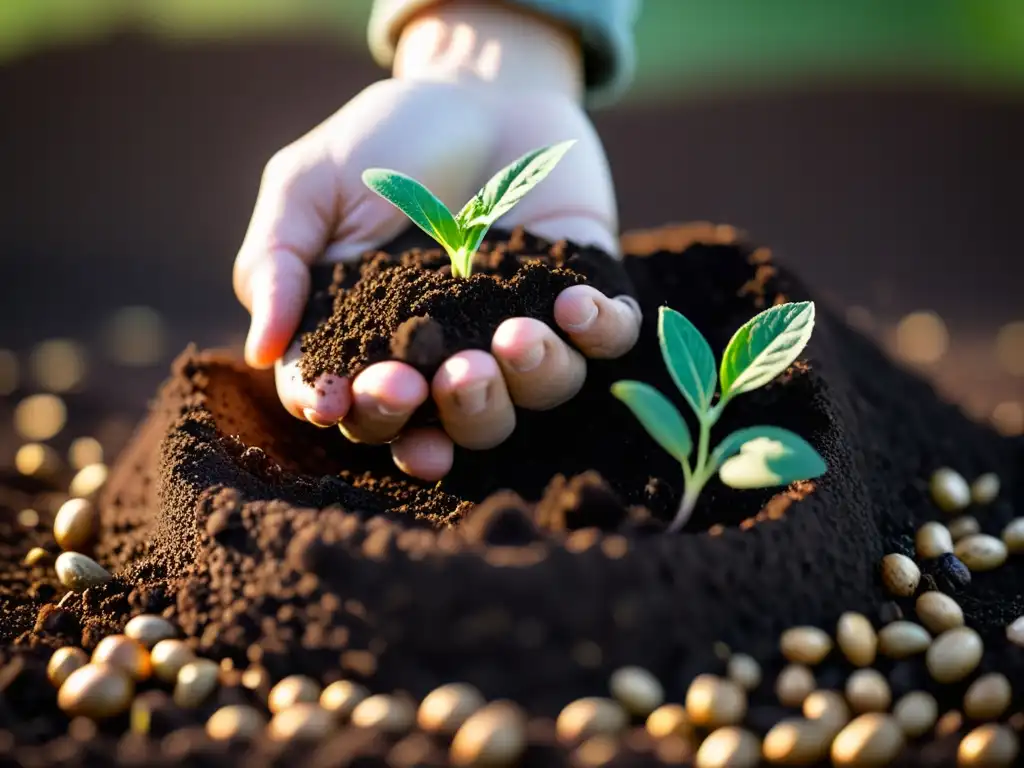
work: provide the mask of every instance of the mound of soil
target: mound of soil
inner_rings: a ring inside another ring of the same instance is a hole
[[[1000,499],[977,514],[984,531],[998,534],[1022,499],[1022,447],[974,424],[819,306],[819,320],[806,356],[772,385],[732,402],[715,434],[758,422],[784,426],[806,437],[829,462],[826,476],[779,491],[732,491],[713,481],[684,534],[663,534],[682,493],[681,471],[607,389],[620,377],[647,381],[682,405],[663,367],[654,328],[659,304],[686,313],[719,354],[737,327],[766,305],[812,298],[796,279],[725,227],[693,226],[638,233],[624,238],[624,275],[587,249],[494,232],[484,267],[464,290],[491,299],[466,303],[456,280],[421,267],[441,265],[439,253],[390,248],[353,269],[321,273],[306,327],[304,374],[345,373],[402,349],[400,327],[426,314],[442,326],[440,352],[486,344],[487,334],[469,335],[464,329],[498,326],[497,295],[517,295],[515,310],[548,320],[557,288],[582,280],[635,294],[646,314],[641,341],[625,359],[592,363],[581,395],[549,413],[521,413],[511,440],[489,452],[457,451],[453,474],[432,486],[398,475],[386,447],[359,446],[289,417],[276,401],[271,374],[251,372],[224,354],[186,350],[103,492],[98,558],[116,574],[115,581],[54,606],[60,594],[50,572],[16,565],[31,542],[13,529],[2,575],[0,739],[29,764],[102,760],[156,764],[185,759],[295,761],[295,754],[258,743],[245,758],[233,747],[209,745],[194,728],[174,731],[161,743],[119,734],[125,720],[103,725],[98,735],[68,732],[42,671],[49,648],[72,642],[90,648],[138,612],[161,612],[177,624],[201,654],[224,661],[224,685],[202,709],[187,713],[168,707],[151,720],[156,735],[198,723],[220,704],[266,697],[266,688],[240,686],[240,669],[260,667],[270,681],[301,672],[325,682],[347,676],[377,691],[404,691],[417,698],[446,681],[472,682],[489,698],[514,698],[534,717],[524,766],[569,765],[570,752],[555,746],[549,718],[577,696],[606,695],[609,673],[626,664],[642,665],[662,680],[669,701],[681,701],[695,674],[722,671],[721,643],[760,659],[768,682],[752,695],[747,725],[760,733],[788,714],[771,692],[780,631],[804,623],[832,629],[843,610],[861,611],[880,624],[913,604],[890,602],[879,585],[878,562],[887,551],[911,553],[917,526],[941,516],[928,497],[926,477],[939,466],[952,466],[968,478],[994,471],[1004,479]],[[1024,649],[1007,644],[1004,626],[1024,612],[1024,563],[1018,558],[963,585],[949,579],[938,563],[926,564],[924,585],[951,591],[987,644],[981,671],[998,668],[1014,680],[1024,680]],[[378,733],[342,730],[309,756],[310,765],[445,765],[444,746],[414,734],[396,744]],[[935,687],[918,660],[878,663],[898,695],[914,688],[932,689],[945,708],[957,708],[964,686]],[[635,729],[627,734],[609,765],[658,764],[655,743]],[[840,687],[850,668],[834,653],[817,672],[820,687]],[[915,746],[934,765],[953,760],[956,738]],[[422,305],[389,304],[383,286],[425,298]]]

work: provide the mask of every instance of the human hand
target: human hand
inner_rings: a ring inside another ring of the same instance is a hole
[[[640,313],[636,303],[624,297],[609,298],[586,284],[565,289],[556,299],[553,318],[575,345],[566,344],[542,321],[526,318],[510,318],[495,331],[490,353],[475,349],[457,353],[443,363],[431,382],[405,363],[389,361],[371,365],[351,381],[334,375],[307,385],[297,369],[297,348],[289,348],[309,293],[309,265],[316,260],[348,261],[393,239],[409,225],[404,215],[362,185],[361,174],[367,167],[386,166],[415,177],[456,210],[496,171],[531,149],[572,138],[578,141],[556,170],[499,223],[503,226],[523,226],[533,234],[553,240],[565,238],[618,253],[617,220],[613,186],[601,143],[579,103],[581,68],[574,40],[547,22],[503,7],[487,8],[454,1],[410,22],[401,35],[393,77],[370,86],[309,134],[277,153],[266,168],[250,224],[234,266],[234,291],[253,316],[245,350],[247,362],[258,369],[274,365],[279,396],[289,413],[322,427],[340,425],[349,438],[368,443],[390,442],[395,463],[407,473],[433,482],[451,469],[454,443],[470,449],[487,449],[500,443],[515,429],[515,407],[538,410],[555,407],[579,392],[586,375],[585,357],[614,358],[630,350],[639,335]],[[432,395],[444,428],[402,429],[413,412]]]

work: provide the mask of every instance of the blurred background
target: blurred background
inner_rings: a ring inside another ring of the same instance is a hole
[[[1021,0],[860,0],[851,3],[779,0],[646,0],[637,30],[640,75],[625,102],[595,116],[616,174],[625,229],[691,219],[735,224],[801,275],[852,324],[875,337],[897,358],[933,379],[944,395],[1009,436],[1024,433],[1024,276],[1020,226],[1024,209],[1024,4]],[[371,63],[364,40],[370,0],[0,0],[0,464],[32,475],[59,461],[77,467],[111,460],[184,344],[240,346],[247,318],[230,293],[230,267],[250,214],[263,164],[275,150],[302,134],[383,73]]]

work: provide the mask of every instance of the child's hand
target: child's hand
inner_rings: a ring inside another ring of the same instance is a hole
[[[235,292],[253,316],[245,350],[248,363],[258,368],[276,364],[277,388],[284,407],[295,416],[325,427],[341,423],[349,436],[367,443],[391,442],[394,459],[402,471],[429,480],[439,479],[452,468],[453,442],[473,450],[493,447],[508,437],[516,424],[513,403],[527,409],[548,409],[569,399],[583,386],[587,357],[618,357],[635,345],[641,320],[635,301],[606,297],[588,285],[565,289],[555,301],[555,321],[573,339],[574,350],[538,319],[512,318],[500,325],[493,338],[490,354],[474,349],[449,357],[429,384],[416,370],[395,360],[372,365],[353,379],[305,385],[297,369],[297,350],[288,348],[309,294],[309,266],[314,260],[347,261],[394,238],[409,225],[405,216],[364,187],[360,175],[366,167],[387,166],[418,179],[456,211],[497,170],[531,149],[572,138],[579,141],[553,174],[501,220],[500,226],[519,226],[548,239],[566,238],[618,252],[615,195],[601,143],[579,104],[581,70],[574,41],[547,22],[503,8],[472,8],[455,1],[410,23],[401,36],[393,78],[370,86],[309,134],[278,153],[267,165],[252,219],[234,267]],[[411,414],[430,395],[435,399],[444,430],[422,429],[399,434]]]

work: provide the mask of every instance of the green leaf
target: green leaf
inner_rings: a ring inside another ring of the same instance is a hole
[[[367,187],[402,211],[419,227],[438,242],[452,258],[462,245],[463,238],[459,225],[446,206],[422,184],[414,179],[398,172],[385,169],[371,168],[362,173],[362,180]]]
[[[526,194],[549,174],[576,141],[570,140],[529,152],[500,171],[471,199],[455,217],[459,225],[463,230],[482,225],[486,230],[498,219],[514,207]]]
[[[802,352],[810,338],[814,327],[815,309],[813,302],[785,303],[761,312],[741,327],[732,338],[723,354],[720,373],[723,400],[762,387],[788,368]]]
[[[688,428],[678,411],[670,401],[656,389],[646,384],[636,381],[622,380],[612,385],[611,390],[612,394],[628,406],[653,439],[665,450],[679,461],[683,463],[692,451],[692,439]]]
[[[767,426],[757,426],[738,430],[726,437],[714,450],[711,457],[711,466],[719,466],[719,475],[723,483],[736,489],[751,489],[787,485],[793,481],[810,479],[823,475],[827,468],[825,462],[810,444],[794,433],[783,428]]]
[[[661,307],[659,311],[658,334],[663,359],[673,380],[691,407],[699,417],[703,416],[710,408],[716,385],[717,377],[715,358],[709,344],[696,327],[680,313],[667,307]]]

